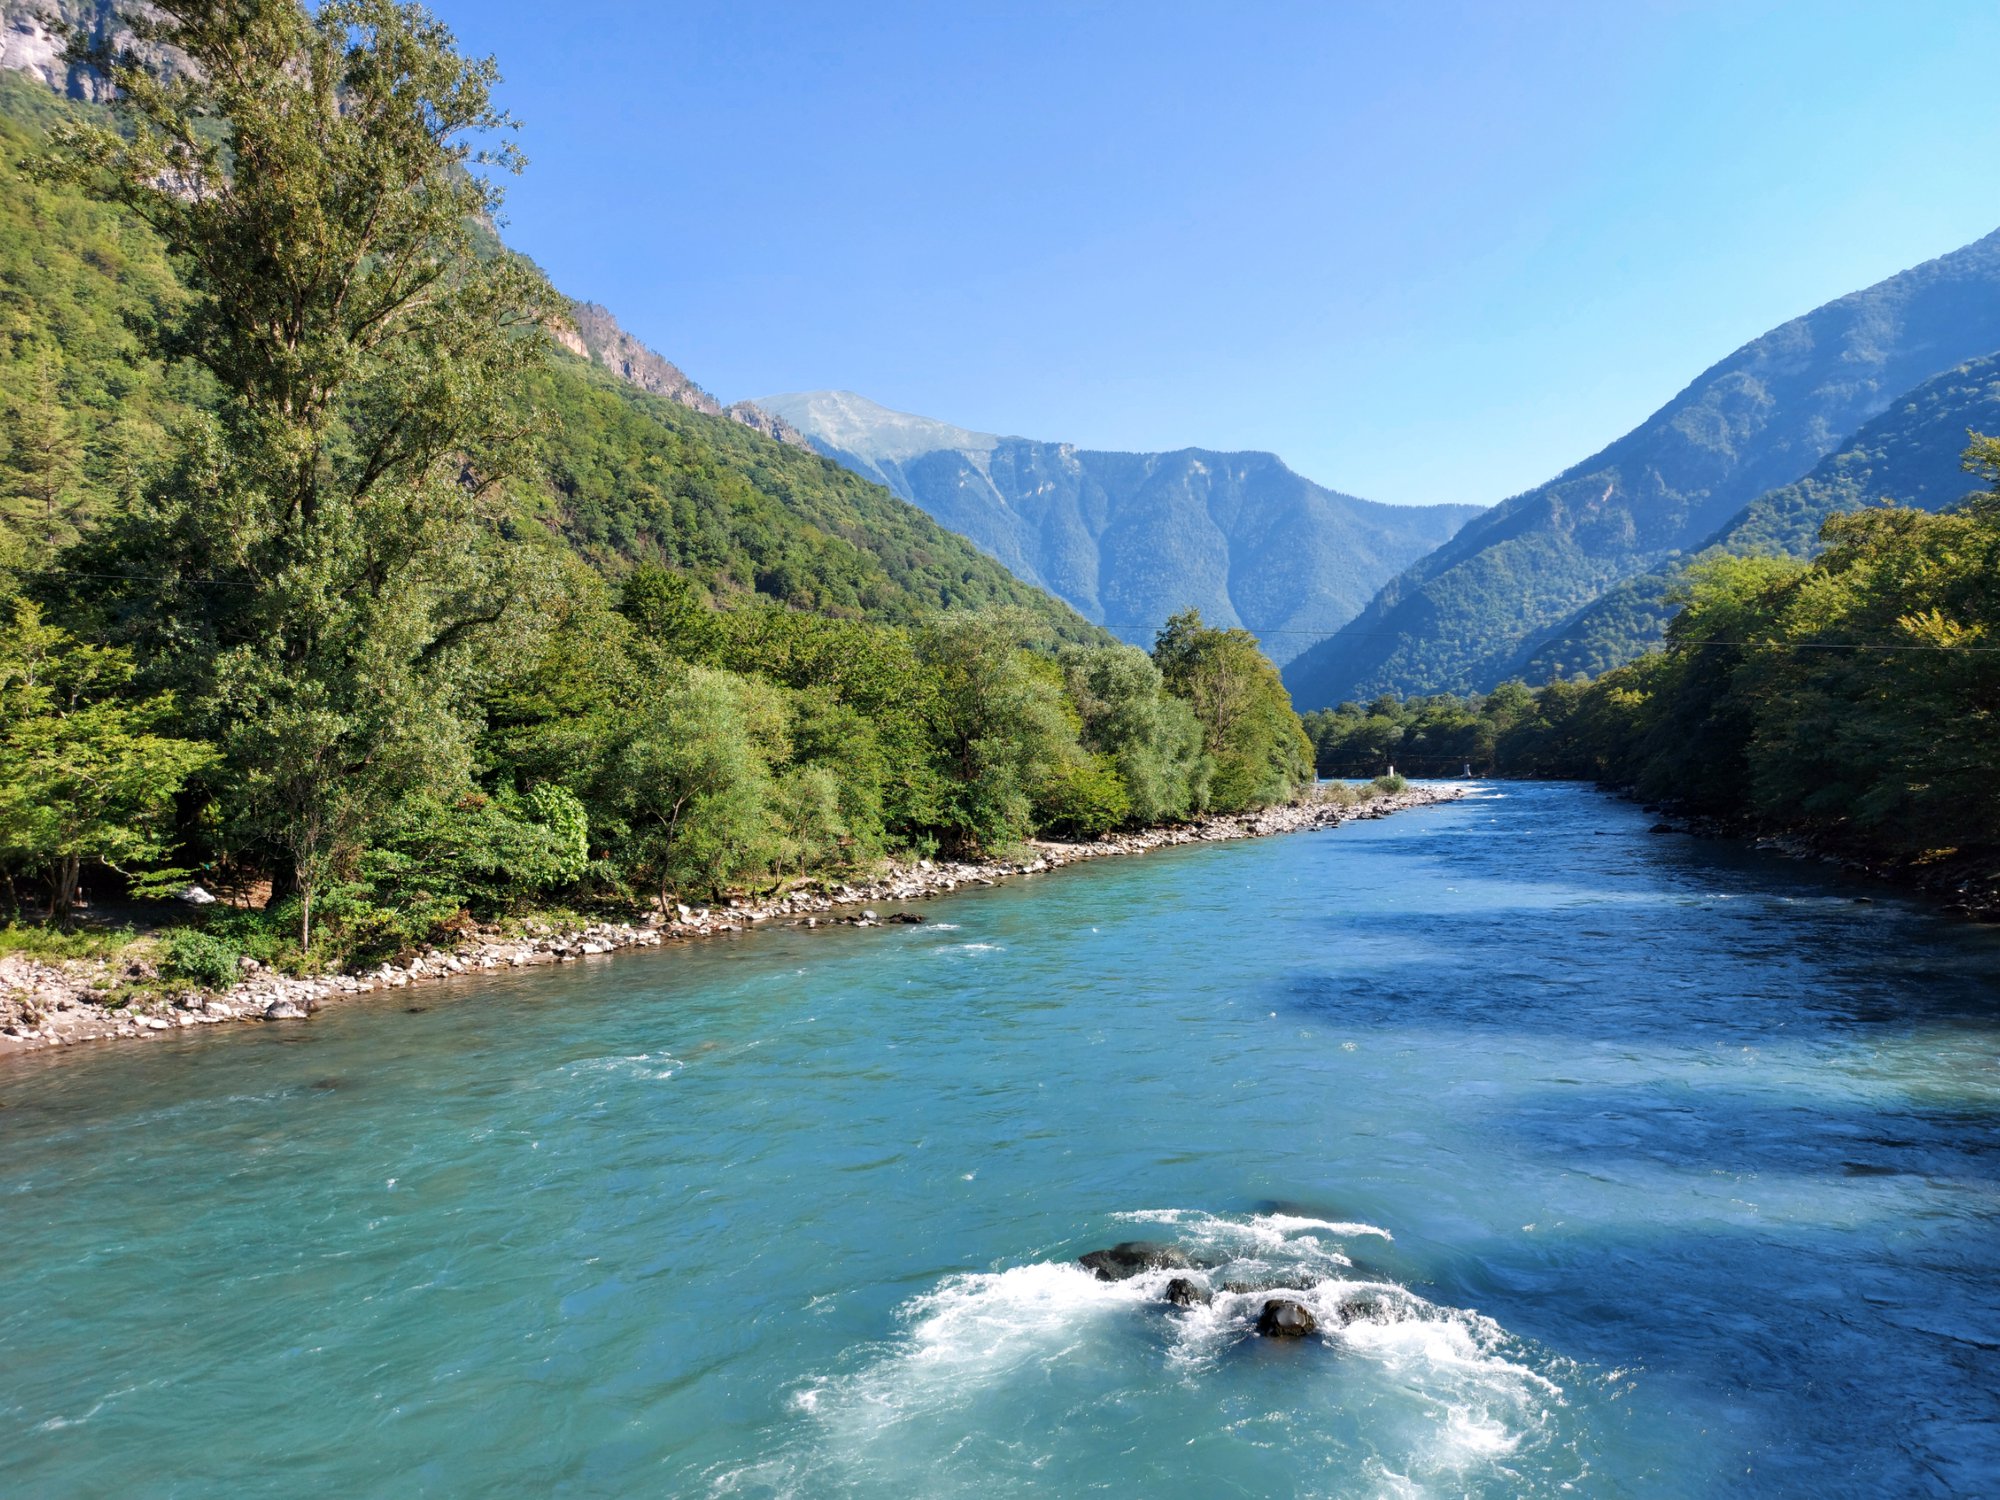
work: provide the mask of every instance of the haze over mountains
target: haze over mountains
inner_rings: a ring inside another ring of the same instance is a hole
[[[1479,510],[1473,505],[1391,506],[1364,500],[1314,484],[1268,453],[1187,449],[1164,453],[1123,453],[979,432],[887,408],[849,391],[818,391],[759,398],[755,403],[802,432],[815,448],[924,509],[945,526],[966,536],[1025,580],[1037,584],[1126,639],[1146,646],[1170,614],[1193,605],[1211,623],[1243,626],[1257,635],[1275,661],[1284,662],[1352,617],[1383,582],[1442,543]]]
[[[1704,544],[1749,500],[1801,477],[1865,423],[1934,375],[2000,349],[2000,232],[1796,318],[1729,355],[1632,432],[1543,485],[1494,508],[1390,583],[1342,630],[1289,663],[1285,677],[1301,710],[1388,691],[1415,693],[1487,689],[1541,659],[1541,641],[1614,586]]]

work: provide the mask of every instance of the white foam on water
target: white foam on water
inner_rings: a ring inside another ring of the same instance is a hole
[[[618,1077],[654,1081],[672,1079],[684,1065],[681,1060],[665,1052],[621,1056],[608,1056],[576,1060],[562,1066],[559,1072],[580,1077]]]
[[[997,951],[1003,951],[1000,944],[986,942],[965,942],[940,946],[936,951],[943,953],[981,953]]]
[[[761,1462],[710,1476],[716,1493],[811,1495],[896,1492],[907,1481],[930,1495],[1014,1493],[990,1465],[1025,1478],[1076,1458],[1075,1444],[1092,1440],[1060,1400],[1044,1426],[1020,1421],[1020,1411],[1078,1380],[1127,1406],[1156,1391],[1165,1411],[1195,1391],[1201,1403],[1280,1400],[1285,1404],[1245,1412],[1226,1430],[1245,1436],[1265,1421],[1300,1424],[1285,1445],[1324,1445],[1326,1462],[1356,1464],[1357,1494],[1450,1494],[1514,1473],[1510,1464],[1548,1444],[1565,1391],[1549,1373],[1567,1366],[1540,1358],[1482,1313],[1433,1303],[1395,1282],[1363,1278],[1341,1252],[1344,1239],[1390,1237],[1378,1226],[1279,1213],[1231,1218],[1195,1210],[1155,1209],[1115,1215],[1119,1221],[1162,1225],[1201,1269],[1161,1268],[1118,1282],[1103,1282],[1073,1261],[1040,1261],[1000,1271],[949,1275],[898,1310],[899,1334],[859,1354],[855,1369],[812,1379],[794,1393],[791,1406],[806,1429]],[[1257,1315],[1270,1297],[1294,1298],[1312,1311],[1322,1330],[1281,1398],[1245,1381]],[[1210,1289],[1212,1302],[1183,1309],[1165,1303],[1167,1282],[1183,1275]],[[1224,1284],[1289,1281],[1311,1286],[1230,1292]]]

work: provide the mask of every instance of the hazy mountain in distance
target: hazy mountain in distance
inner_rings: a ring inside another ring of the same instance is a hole
[[[1147,646],[1168,615],[1193,605],[1212,623],[1247,627],[1281,663],[1352,616],[1382,582],[1441,543],[1478,511],[1469,505],[1391,507],[1315,485],[1266,452],[1225,453],[1193,448],[1163,453],[1126,453],[978,432],[884,407],[850,391],[818,391],[759,398],[755,403],[802,431],[815,448],[921,507],[948,528],[964,535],[1026,580],[1040,585],[1128,640]]]
[[[1286,679],[1301,710],[1390,691],[1488,689],[1518,667],[1525,648],[1618,584],[1700,546],[1749,500],[1799,478],[1898,397],[1934,375],[2000,347],[2000,232],[1800,316],[1744,346],[1713,367],[1632,432],[1542,486],[1505,502],[1468,524],[1452,541],[1390,582],[1344,630],[1291,662]]]

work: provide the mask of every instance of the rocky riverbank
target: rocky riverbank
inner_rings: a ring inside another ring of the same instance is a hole
[[[1463,786],[1413,786],[1400,793],[1372,793],[1359,802],[1313,801],[1073,844],[1040,842],[1021,859],[971,863],[925,860],[891,864],[875,879],[850,882],[828,881],[766,901],[738,901],[711,907],[680,906],[675,914],[561,930],[473,933],[454,947],[427,949],[400,965],[388,964],[360,973],[302,979],[261,970],[247,959],[243,981],[221,993],[195,991],[110,1005],[102,998],[131,979],[131,963],[123,959],[44,961],[17,954],[0,958],[0,1055],[98,1040],[152,1037],[225,1022],[305,1020],[324,1006],[344,999],[494,971],[576,961],[775,924],[876,926],[924,919],[919,914],[876,909],[1018,877],[1030,877],[1078,862],[1184,845],[1328,828],[1463,796]]]

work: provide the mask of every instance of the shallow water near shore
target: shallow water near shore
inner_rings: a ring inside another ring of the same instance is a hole
[[[1981,1495],[2000,1481],[2000,939],[1880,891],[1723,843],[1650,834],[1639,810],[1581,787],[1494,785],[1463,801],[1333,831],[1161,852],[922,903],[923,927],[779,931],[404,994],[287,1024],[16,1060],[0,1068],[0,1493],[44,1496],[353,1495]],[[1255,1339],[1256,1292],[1181,1311],[1160,1301],[1168,1272],[1101,1284],[1071,1263],[1081,1252],[1141,1237],[1184,1249],[1208,1283],[1310,1280],[1324,1338]]]

